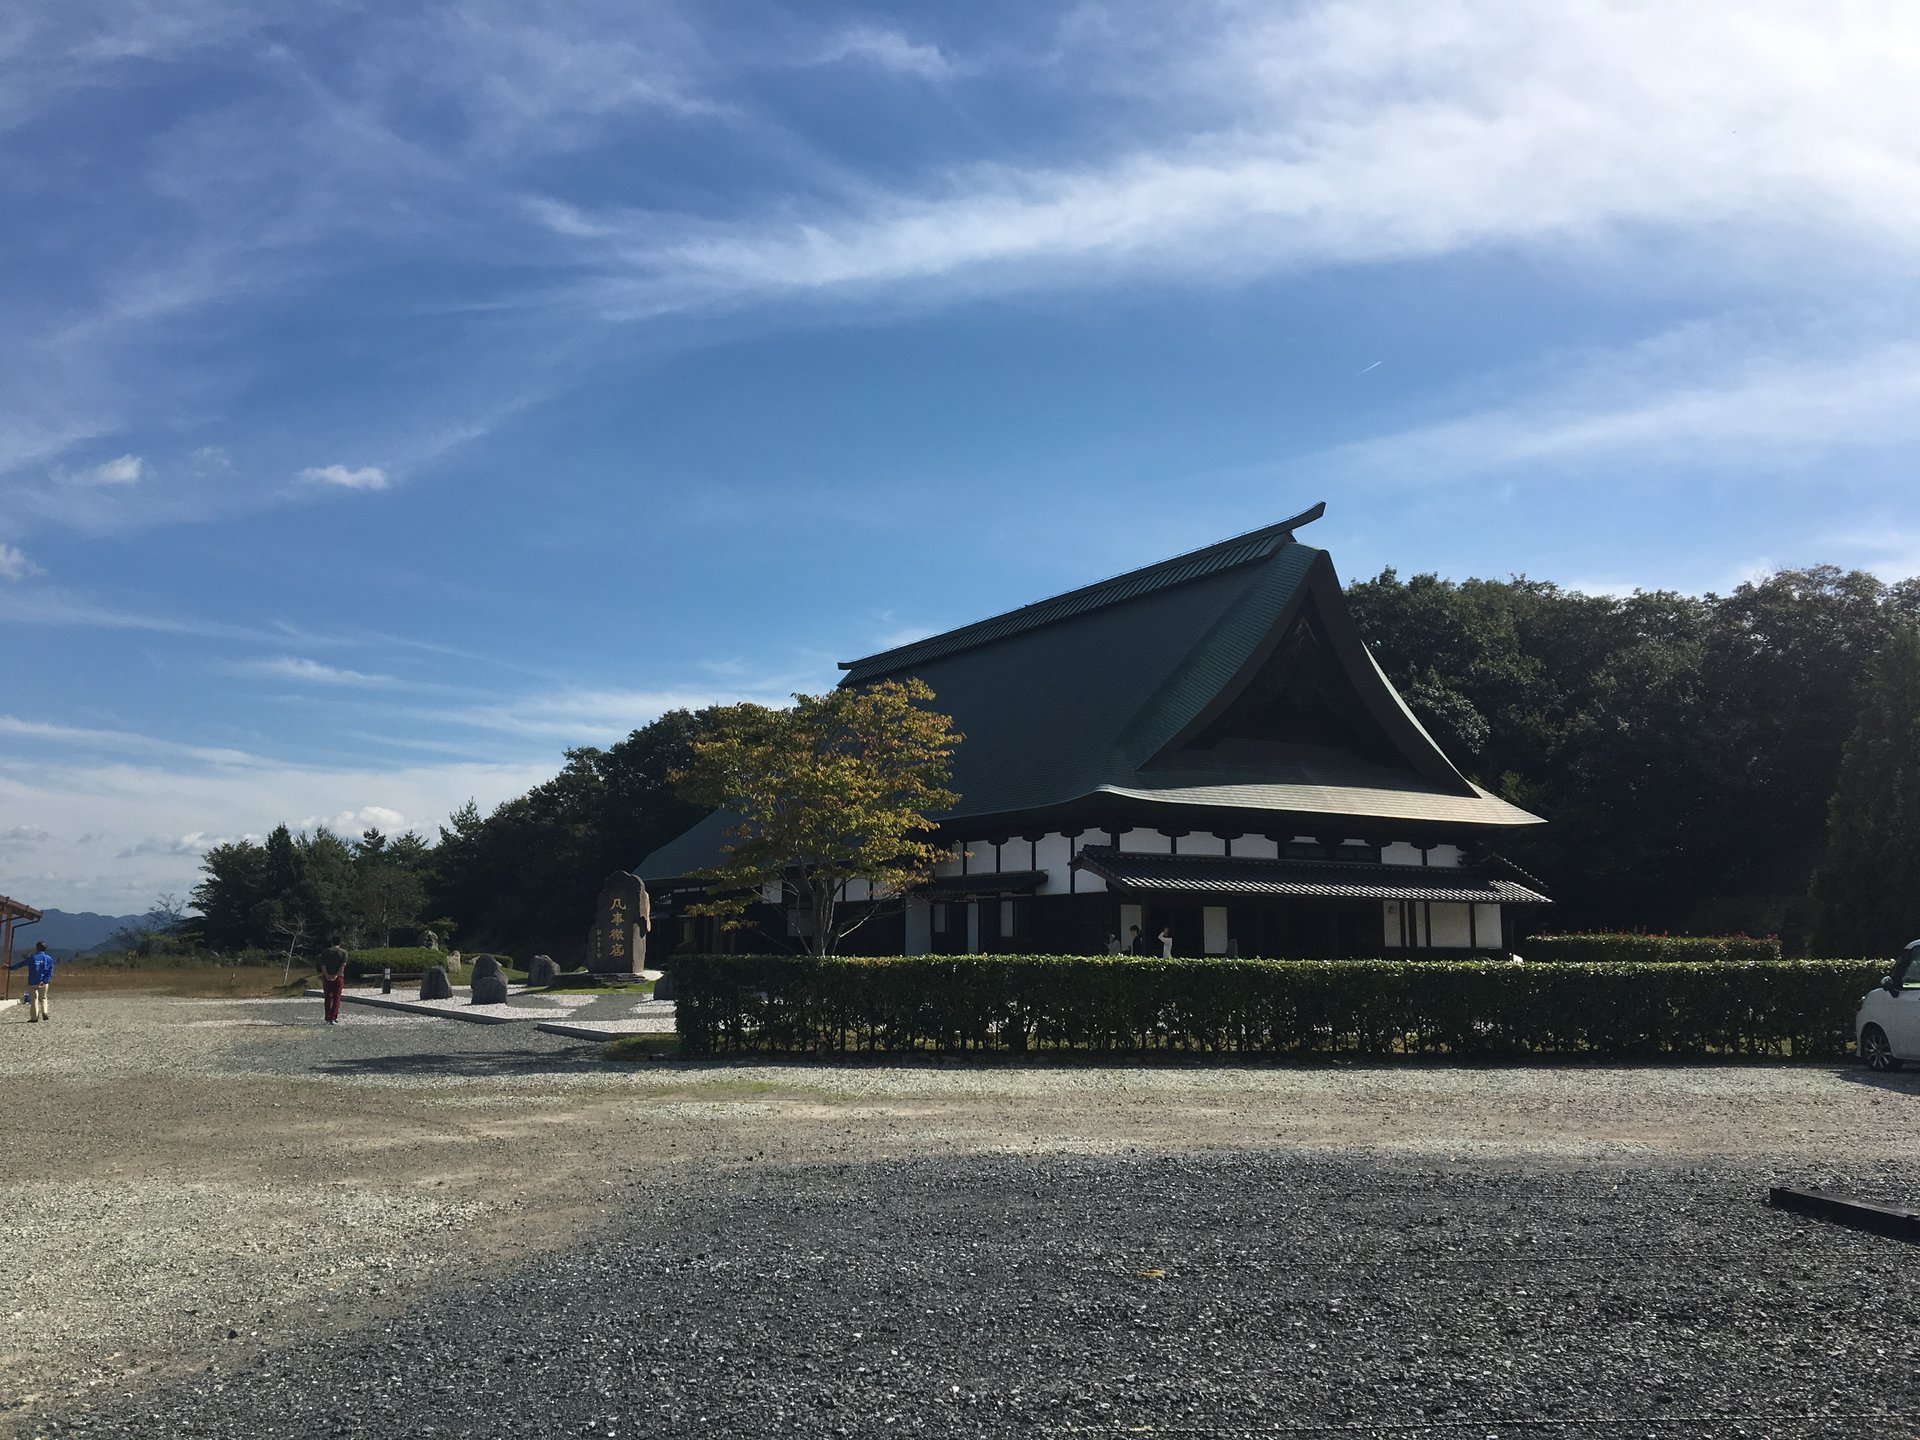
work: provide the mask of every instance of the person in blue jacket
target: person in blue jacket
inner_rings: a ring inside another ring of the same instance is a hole
[[[28,989],[24,998],[29,1006],[30,1020],[36,1022],[49,1018],[48,993],[55,963],[53,957],[43,944],[38,944],[30,955],[12,962],[10,969],[26,968]]]

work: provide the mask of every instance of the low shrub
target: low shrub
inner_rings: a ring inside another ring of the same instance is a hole
[[[397,946],[354,951],[349,954],[348,975],[352,979],[378,978],[388,966],[396,973],[417,974],[433,966],[445,964],[444,953],[429,947],[401,947]]]
[[[1625,933],[1613,934],[1600,933],[1532,937],[1518,948],[1530,962],[1645,963],[1748,961],[1779,960],[1782,954],[1777,938],[1668,936]]]
[[[1881,976],[1880,962],[1810,961],[1540,963],[1350,960],[1333,961],[968,955],[904,957],[687,956],[676,959],[677,1029],[686,1053],[1023,1052],[1051,1050],[1377,1056],[1663,1056],[1754,1055],[1836,1058],[1849,1052],[1857,1001]]]

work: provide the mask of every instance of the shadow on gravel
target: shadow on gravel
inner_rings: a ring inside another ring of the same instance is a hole
[[[1564,1168],[1227,1153],[1198,1156],[950,1156],[685,1175],[644,1191],[607,1190],[612,1229],[516,1269],[421,1298],[396,1316],[259,1354],[239,1378],[213,1369],[139,1390],[103,1385],[58,1417],[60,1435],[145,1440],[431,1435],[516,1440],[838,1436],[853,1440],[999,1440],[1006,1436],[1364,1437],[1447,1440],[1544,1435],[1583,1440],[1784,1440],[1920,1433],[1912,1382],[1911,1251],[1871,1236],[1762,1208],[1747,1166],[1697,1163]],[[1903,1166],[1868,1163],[1826,1178],[1854,1189],[1909,1190]],[[544,1353],[519,1363],[531,1337],[556,1337]]]
[[[1912,1096],[1920,1096],[1920,1072],[1913,1070],[1889,1073],[1870,1070],[1864,1064],[1850,1064],[1833,1067],[1831,1072],[1837,1079],[1872,1089],[1879,1089]]]
[[[323,1074],[342,1077],[503,1078],[607,1071],[612,1066],[600,1056],[598,1045],[586,1044],[574,1049],[521,1049],[478,1052],[434,1053],[410,1053],[331,1060],[316,1064],[312,1069]]]

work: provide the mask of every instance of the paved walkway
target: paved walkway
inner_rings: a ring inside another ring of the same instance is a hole
[[[377,986],[350,987],[342,995],[346,1003],[481,1024],[531,1023],[548,1032],[582,1039],[603,1040],[634,1033],[672,1033],[675,1009],[672,1001],[654,1001],[639,993],[586,990],[530,991],[523,985],[511,985],[505,1005],[473,1005],[470,986],[456,986],[451,999],[422,1000],[408,987],[384,995]]]

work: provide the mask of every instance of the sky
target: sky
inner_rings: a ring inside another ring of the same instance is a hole
[[[1920,149],[1920,10],[1906,0],[1650,4],[1568,0],[836,5],[624,0],[306,0],[12,0],[0,22],[0,891],[37,905],[127,913],[190,890],[207,846],[288,824],[426,832],[470,797],[486,809],[554,773],[569,746],[608,744],[667,708],[824,689],[847,660],[1328,503],[1305,539],[1329,550],[1342,574],[1528,575],[1592,590],[1725,590],[1774,567],[1828,561],[1898,578],[1920,571]]]

